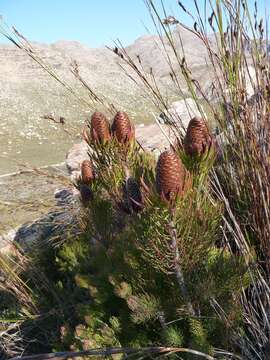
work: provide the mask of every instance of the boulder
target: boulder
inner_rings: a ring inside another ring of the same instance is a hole
[[[42,242],[55,241],[60,242],[65,240],[69,236],[79,236],[81,229],[78,215],[80,211],[80,206],[78,200],[78,193],[76,189],[69,189],[65,188],[55,192],[56,208],[45,215],[31,222],[22,225],[16,229],[13,229],[6,234],[0,236],[0,251],[2,254],[11,253],[15,246],[17,245],[25,251],[27,251],[32,248],[36,244],[42,244]]]
[[[183,129],[183,132],[185,132],[189,123],[189,122],[193,117],[197,116],[201,117],[201,114],[198,109],[196,103],[193,99],[190,98],[177,101],[172,103],[169,109],[160,114],[159,117],[160,122],[164,124],[173,124],[175,123],[179,125],[179,127]]]
[[[136,139],[144,149],[152,153],[158,157],[161,151],[163,151],[168,148],[170,144],[166,137],[162,132],[158,124],[155,123],[153,124],[142,127],[138,126],[136,128]],[[173,144],[175,136],[167,125],[162,125],[163,130],[167,136]]]
[[[88,144],[84,141],[74,145],[68,152],[66,156],[66,160],[65,160],[67,168],[70,174],[74,171],[79,171],[80,169],[80,164],[85,160],[89,159],[88,154],[89,148]]]
[[[16,235],[16,231],[15,229],[11,229],[10,231],[2,235],[0,235],[0,253],[3,254],[8,254],[12,252],[14,246],[13,243],[14,239]]]

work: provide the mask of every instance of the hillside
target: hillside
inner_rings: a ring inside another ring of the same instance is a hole
[[[0,134],[0,152],[1,174],[17,169],[16,162],[40,165],[62,161],[65,153],[75,139],[74,133],[78,134],[82,123],[96,106],[88,107],[80,102],[52,78],[24,53],[13,45],[1,44],[0,49],[0,121],[1,125]],[[41,59],[47,64],[83,98],[88,100],[88,94],[74,78],[70,71],[70,65],[73,60],[77,61],[81,75],[96,92],[106,98],[108,103],[113,103],[119,108],[128,111],[136,122],[148,122],[152,120],[150,112],[155,110],[149,100],[145,98],[145,94],[124,74],[119,65],[120,58],[105,48],[94,49],[75,41],[68,41],[64,40],[51,44],[32,43],[33,47]],[[165,94],[172,100],[178,99],[179,95],[172,86],[169,75],[170,69],[167,63],[160,39],[157,35],[146,35],[138,39],[126,49],[132,59],[136,60],[139,55],[143,69],[147,72],[152,70]],[[206,71],[206,53],[203,46],[196,37],[180,27],[176,27],[173,34],[176,47],[180,50],[180,43],[179,36],[181,36],[185,50],[186,60],[193,70],[197,79],[207,86],[209,82],[209,71]],[[63,116],[66,120],[67,127],[75,129],[70,137],[54,123],[40,118],[42,115],[50,113],[59,116]],[[164,39],[165,48],[171,55],[171,50],[167,48],[167,40]],[[172,65],[177,68],[176,58]],[[183,91],[185,89],[182,81]]]

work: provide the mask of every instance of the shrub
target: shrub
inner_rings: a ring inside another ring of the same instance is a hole
[[[84,138],[89,144],[88,173],[91,166],[91,179],[84,176],[77,184],[82,200],[80,216],[83,234],[77,238],[67,238],[64,243],[36,249],[27,257],[19,253],[16,267],[2,259],[4,275],[10,280],[2,288],[12,299],[2,305],[3,318],[20,320],[22,344],[28,343],[27,352],[78,350],[103,347],[140,348],[158,346],[192,349],[208,355],[223,358],[266,359],[269,345],[269,201],[269,77],[268,44],[264,37],[263,22],[258,23],[256,11],[254,27],[246,1],[223,1],[209,2],[210,12],[207,27],[197,6],[197,20],[180,1],[180,9],[190,15],[194,21],[194,28],[189,30],[203,42],[208,52],[216,104],[212,103],[190,71],[184,55],[175,45],[168,21],[163,21],[153,1],[148,0],[147,4],[163,43],[165,38],[179,69],[172,68],[171,83],[182,93],[176,73],[181,72],[189,90],[202,114],[202,119],[193,120],[184,140],[180,124],[174,123],[170,126],[177,137],[177,142],[156,161],[152,155],[144,152],[136,141],[133,127],[126,113],[117,114],[111,130],[104,115],[97,113],[84,131]],[[161,108],[168,107],[154,78],[145,76],[121,45],[118,55],[134,72],[134,80],[141,81],[156,105]],[[212,137],[207,127],[201,99],[195,94],[201,95],[210,115],[222,132],[221,143]],[[249,62],[253,65],[257,76],[252,80],[254,96],[249,97],[245,86],[250,79]],[[214,48],[207,35],[208,27],[213,30],[216,43]],[[5,336],[12,336],[14,329],[6,328]],[[198,354],[180,356],[194,359]]]

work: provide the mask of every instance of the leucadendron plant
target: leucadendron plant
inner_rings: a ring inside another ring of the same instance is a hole
[[[23,342],[36,339],[28,351],[32,353],[46,351],[85,351],[92,348],[117,347],[136,349],[151,347],[186,349],[185,357],[204,356],[212,359],[219,352],[215,349],[222,348],[229,352],[234,349],[230,336],[231,329],[242,328],[244,324],[241,315],[242,308],[240,300],[242,289],[249,287],[250,281],[244,257],[233,253],[222,245],[223,235],[222,231],[224,206],[211,191],[209,173],[217,152],[209,140],[195,157],[184,149],[174,146],[160,154],[158,159],[144,151],[136,139],[134,127],[127,114],[117,112],[111,127],[104,116],[95,112],[82,133],[89,146],[89,159],[82,162],[80,176],[75,184],[80,192],[81,210],[80,215],[81,235],[76,238],[67,236],[65,243],[57,244],[57,240],[49,246],[36,248],[30,255],[30,262],[40,273],[24,270],[20,275],[33,293],[30,294],[39,315],[22,323]],[[212,304],[214,300],[231,316],[224,332],[224,322],[217,316]],[[201,137],[186,137],[185,144],[193,147],[200,143]],[[44,289],[38,279],[42,273],[47,285]],[[24,305],[22,299],[16,299],[18,309]],[[102,133],[106,127],[106,138]]]
[[[246,1],[205,1],[205,11],[201,13],[197,0],[192,1],[196,13],[189,11],[190,3],[178,2],[179,12],[183,12],[194,20],[194,28],[189,28],[175,16],[171,22],[164,5],[161,13],[153,0],[145,0],[158,32],[171,72],[171,86],[183,97],[183,90],[179,78],[180,74],[201,115],[192,119],[184,133],[181,120],[170,119],[170,127],[176,139],[157,158],[144,150],[137,140],[135,128],[129,115],[108,105],[85,84],[75,66],[74,75],[89,89],[92,101],[103,105],[105,114],[95,111],[83,128],[83,138],[88,144],[88,160],[81,165],[81,175],[74,184],[78,190],[80,235],[76,237],[67,235],[66,241],[42,244],[30,252],[20,268],[12,266],[11,278],[3,266],[2,296],[13,301],[4,301],[1,312],[4,323],[5,344],[2,351],[10,356],[23,347],[25,352],[31,354],[63,350],[66,357],[89,355],[97,357],[101,355],[122,358],[130,356],[152,358],[154,354],[186,359],[267,359],[269,355],[269,310],[270,306],[269,273],[269,109],[269,60],[267,34],[263,21],[258,20],[256,1],[254,19]],[[181,39],[181,32],[173,33],[175,24],[194,34],[205,46],[212,90],[211,97],[194,77],[186,59]],[[113,51],[131,71],[128,75],[141,85],[158,109],[167,109],[167,102],[153,74],[147,75],[121,44]],[[16,287],[5,285],[7,279],[17,283]],[[23,259],[27,256],[20,252],[13,256]],[[220,135],[212,133],[213,123]],[[251,84],[253,96],[246,89]],[[12,339],[12,346],[8,347],[8,339]],[[20,327],[20,339],[16,334]],[[2,257],[3,265],[8,261]]]

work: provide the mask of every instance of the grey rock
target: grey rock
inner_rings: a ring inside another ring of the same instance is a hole
[[[181,129],[185,132],[189,123],[189,122],[193,117],[197,116],[201,117],[201,114],[197,107],[196,103],[193,99],[189,98],[185,99],[174,102],[171,104],[170,108],[159,115],[160,121],[162,123],[168,124],[173,123],[174,123],[178,124]]]
[[[80,170],[80,166],[83,161],[89,159],[88,155],[89,147],[85,141],[82,142],[74,145],[67,154],[66,157],[66,165],[68,170],[71,175],[73,171],[78,171]]]
[[[167,136],[163,134],[159,126],[156,123],[142,127],[136,126],[136,138],[143,148],[147,151],[152,152],[157,157],[160,153],[160,152],[168,148],[170,144],[167,138],[168,136],[173,143],[174,136],[171,132],[169,127],[166,125],[162,125],[163,130]]]
[[[64,189],[57,189],[54,194],[54,196],[57,202],[57,206],[66,206],[72,203],[73,202],[74,192],[73,190],[66,188],[62,188]]]
[[[65,240],[70,236],[77,236],[80,232],[80,228],[79,223],[75,214],[74,209],[66,209],[66,208],[59,211],[54,211],[49,213],[32,223],[23,225],[17,230],[13,241],[21,247],[25,251],[30,250],[33,246],[42,244],[44,241],[49,242],[57,242],[58,243]]]
[[[16,235],[16,231],[15,229],[11,229],[10,231],[5,234],[1,235],[0,236],[0,253],[3,254],[7,254],[11,252],[12,252],[13,242]]]
[[[28,251],[38,244],[42,244],[44,241],[49,242],[57,241],[58,242],[64,241],[69,236],[79,236],[81,228],[79,224],[78,215],[80,211],[80,205],[78,197],[78,192],[72,189],[61,189],[55,192],[55,197],[57,201],[56,209],[41,217],[31,222],[22,225],[16,229],[13,229],[6,234],[0,236],[0,253],[11,253],[14,245],[19,247],[25,251]]]

